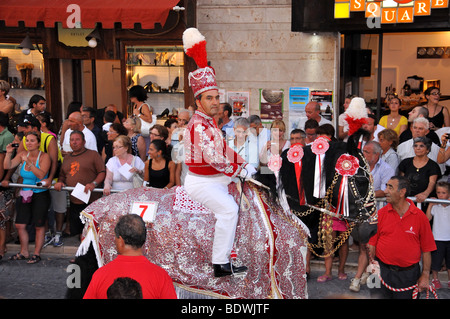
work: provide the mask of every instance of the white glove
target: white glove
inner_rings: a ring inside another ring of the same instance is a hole
[[[240,177],[246,179],[248,179],[253,178],[251,177],[258,172],[256,170],[252,165],[248,164],[241,170],[240,175]]]

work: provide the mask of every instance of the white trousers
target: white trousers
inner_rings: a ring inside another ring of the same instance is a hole
[[[225,264],[230,262],[230,254],[233,246],[238,218],[238,206],[234,199],[228,192],[228,185],[231,181],[231,178],[225,175],[221,175],[212,177],[205,177],[188,173],[186,177],[184,186],[187,192],[192,199],[202,204],[213,212],[216,218],[215,231],[213,243],[212,264]]]

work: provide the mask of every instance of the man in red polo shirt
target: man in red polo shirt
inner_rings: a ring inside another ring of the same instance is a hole
[[[436,247],[429,222],[425,214],[419,209],[407,197],[409,186],[408,180],[402,176],[394,176],[387,182],[385,190],[387,205],[378,211],[378,226],[377,233],[369,241],[368,245],[371,258],[375,257],[379,264],[381,277],[386,284],[395,289],[407,288],[417,284],[420,291],[426,291],[429,286],[429,277],[431,261],[431,253]],[[413,289],[399,292],[388,289],[385,285],[381,284],[381,288],[370,291],[372,296],[390,299],[412,299]],[[422,272],[419,263],[421,258],[423,263]]]
[[[93,276],[83,298],[86,299],[107,299],[107,292],[109,287],[114,283],[115,279],[122,277],[128,277],[138,282],[141,287],[143,299],[176,299],[177,297],[171,278],[164,269],[150,262],[144,254],[142,248],[146,241],[147,231],[145,223],[139,215],[129,214],[120,217],[114,229],[115,235],[115,240],[118,256],[112,261],[98,269]]]

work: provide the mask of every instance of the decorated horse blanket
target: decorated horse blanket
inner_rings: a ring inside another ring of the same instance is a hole
[[[300,220],[288,211],[283,210],[280,204],[271,197],[267,191],[251,183],[238,184],[230,183],[229,190],[240,207],[234,246],[231,257],[235,265],[246,265],[249,269],[245,276],[214,277],[211,261],[215,221],[214,214],[203,206],[189,198],[182,186],[167,190],[143,187],[113,194],[95,201],[82,212],[81,217],[85,224],[82,241],[77,253],[78,256],[86,254],[91,244],[94,248],[99,268],[113,260],[117,255],[114,239],[114,227],[120,216],[130,213],[133,202],[158,202],[156,216],[153,222],[147,224],[147,239],[143,249],[145,255],[150,261],[166,270],[173,280],[174,285],[191,292],[217,298],[237,298],[252,299],[275,298],[307,298],[307,289],[305,264],[308,230]]]

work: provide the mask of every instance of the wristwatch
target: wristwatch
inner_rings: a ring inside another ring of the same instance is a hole
[[[95,181],[91,182],[93,183],[96,188],[98,185],[99,184]]]

